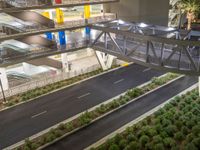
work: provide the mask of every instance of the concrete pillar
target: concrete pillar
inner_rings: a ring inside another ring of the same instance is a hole
[[[68,72],[70,71],[69,64],[67,56],[67,53],[63,53],[65,54],[61,54],[61,58],[63,71]]]
[[[62,25],[63,23],[64,25],[64,15],[63,11],[59,8],[56,8],[56,17],[57,23]],[[65,48],[66,46],[66,36],[65,38],[66,34],[65,36],[65,31],[59,31],[58,34],[60,44],[61,48]]]
[[[115,13],[117,14],[117,18],[120,19],[127,21],[143,22],[148,23],[154,24],[163,25],[167,26],[168,24],[169,4],[169,0],[122,0],[118,3],[108,4],[104,4],[104,11],[107,12],[111,13]]]
[[[116,57],[102,52],[96,51],[96,55],[97,59],[103,70],[106,70],[111,68],[114,60],[115,58]]]
[[[51,32],[47,32],[46,34],[45,32],[47,39],[52,40],[53,40],[53,36]],[[50,19],[50,16],[51,12],[46,12],[48,11],[44,12],[43,11],[42,15],[45,16],[45,17]]]
[[[87,24],[87,20],[91,17],[91,6],[89,5],[85,5],[84,8],[84,17]],[[90,33],[91,31],[89,27],[86,27],[85,30],[86,35],[89,40],[90,37]]]
[[[6,69],[4,68],[0,68],[0,78],[2,83],[3,89],[4,91],[9,89],[8,78],[7,79]],[[1,90],[1,92],[2,92],[2,91]]]

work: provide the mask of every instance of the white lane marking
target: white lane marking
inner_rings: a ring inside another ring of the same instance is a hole
[[[91,94],[92,93],[88,93],[84,94],[78,97],[78,99],[84,98],[85,97]]]
[[[116,84],[117,84],[125,80],[123,79],[121,79],[113,83]]]
[[[35,115],[31,116],[31,118],[35,118],[44,114],[48,112],[46,111],[44,111]]]
[[[148,69],[143,70],[143,72],[146,72],[151,70],[151,68],[146,68]]]

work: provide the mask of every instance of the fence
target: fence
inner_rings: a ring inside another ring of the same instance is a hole
[[[42,78],[36,79],[21,85],[14,87],[11,88],[5,91],[4,90],[5,96],[6,97],[8,97],[19,94],[20,93],[27,92],[27,91],[35,89],[41,87],[57,82],[71,78],[76,76],[90,72],[96,70],[100,68],[100,66],[101,65],[97,64],[83,70],[83,69],[78,70],[69,72],[62,72],[57,74],[54,72],[48,73],[44,73]],[[3,99],[3,96],[1,91],[0,94],[0,99]]]

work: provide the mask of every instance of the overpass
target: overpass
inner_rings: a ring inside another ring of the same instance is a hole
[[[96,39],[91,41],[90,47],[91,47],[95,50],[110,54],[127,61],[132,61],[139,64],[152,68],[173,72],[192,75],[200,75],[200,40],[200,31],[190,31],[180,30],[173,28],[166,27],[146,24],[142,23],[137,23],[125,22],[121,20],[116,20],[111,22],[95,24],[90,27],[94,30],[98,30],[99,34]]]

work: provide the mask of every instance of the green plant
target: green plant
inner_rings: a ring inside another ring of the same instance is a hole
[[[196,13],[198,13],[200,8],[200,4],[199,0],[181,0],[181,8],[183,11],[187,13],[188,24],[187,29],[189,30],[191,29],[191,25],[194,19],[195,19]]]
[[[149,138],[147,135],[142,135],[139,140],[142,146],[146,146],[144,145],[149,142],[150,139]]]
[[[113,144],[109,147],[109,150],[119,150],[121,149],[117,146],[119,145]]]

